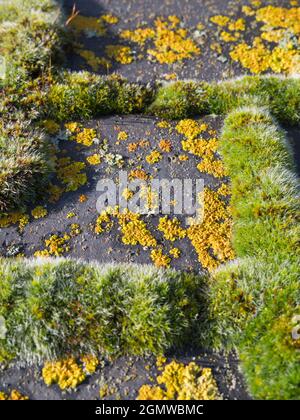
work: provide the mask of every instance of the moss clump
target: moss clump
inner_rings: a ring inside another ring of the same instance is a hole
[[[44,360],[53,360],[63,358],[71,354],[78,356],[100,352],[112,355],[153,353],[160,354],[174,345],[183,345],[191,340],[197,330],[197,316],[202,305],[200,292],[202,279],[194,276],[169,270],[160,270],[150,266],[120,265],[92,265],[70,260],[58,259],[42,259],[22,262],[2,260],[0,268],[1,293],[0,298],[0,315],[5,319],[6,336],[0,340],[2,354],[11,354],[21,361],[31,363]]]
[[[233,111],[226,119],[221,139],[221,148],[224,160],[231,177],[233,228],[233,247],[239,259],[234,262],[219,268],[213,275],[209,283],[210,306],[206,327],[203,337],[208,335],[210,343],[215,347],[237,348],[242,362],[242,368],[251,392],[255,397],[265,399],[295,399],[299,397],[300,370],[299,341],[292,339],[292,317],[298,314],[300,297],[299,286],[300,262],[299,255],[299,181],[293,170],[292,157],[285,136],[265,109],[244,108]]]
[[[93,75],[87,72],[74,73],[66,72],[61,74],[57,82],[50,87],[47,97],[47,103],[45,112],[58,121],[63,121],[75,119],[90,118],[97,115],[103,115],[113,113],[127,114],[137,112],[142,112],[152,100],[154,92],[149,85],[130,83],[120,76],[114,75],[107,77]]]
[[[61,12],[55,1],[51,0],[44,0],[39,2],[34,0],[28,0],[24,1],[16,0],[11,1],[3,0],[0,6],[0,25],[1,39],[0,54],[5,57],[8,65],[17,69],[22,68],[30,75],[36,75],[46,70],[49,66],[62,57],[62,49],[65,42],[65,33],[63,29]]]
[[[36,131],[29,131],[26,136],[19,137],[15,135],[0,138],[0,212],[6,212],[24,207],[27,202],[34,202],[37,196],[46,185],[50,174],[54,167],[49,148],[42,135]]]
[[[183,82],[179,81],[165,84],[159,88],[153,102],[150,106],[147,111],[149,114],[153,114],[162,118],[173,119],[185,118],[185,117],[199,113],[203,113],[207,109],[206,98],[206,89],[207,85],[206,83],[192,82]]]

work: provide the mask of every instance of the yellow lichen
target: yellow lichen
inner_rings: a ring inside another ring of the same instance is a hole
[[[0,228],[5,228],[18,223],[19,227],[19,231],[20,229],[21,233],[29,222],[29,217],[27,214],[19,212],[13,212],[9,214],[0,218]]]
[[[29,400],[29,397],[23,395],[17,390],[13,389],[10,394],[7,394],[3,392],[0,392],[0,400]]]
[[[95,130],[91,128],[84,128],[83,130],[78,133],[75,137],[71,137],[71,139],[74,139],[77,143],[82,144],[88,147],[92,145],[93,144],[93,140],[96,138],[97,134]]]
[[[97,357],[93,355],[85,355],[80,358],[80,360],[83,364],[84,366],[84,370],[87,374],[92,375],[96,370],[99,364],[99,361]]]
[[[100,18],[106,23],[109,24],[117,24],[119,20],[119,18],[118,17],[111,14],[104,14],[103,16],[102,14]]]
[[[210,21],[222,27],[227,26],[228,22],[229,24],[230,19],[229,17],[221,15],[217,15],[210,18]]]
[[[49,386],[53,384],[56,384],[63,390],[70,388],[75,388],[81,383],[85,380],[85,374],[81,366],[79,366],[74,358],[70,356],[70,358],[59,361],[51,362],[46,362],[42,370],[42,376],[46,385]]]
[[[168,216],[165,216],[160,218],[158,226],[158,230],[162,232],[163,232],[164,238],[172,242],[178,239],[183,239],[186,235],[186,230],[182,228],[179,221],[176,217],[170,220]]]
[[[170,249],[169,253],[174,259],[178,259],[180,257],[181,253],[179,249],[177,248],[173,248],[171,249]]]
[[[217,178],[221,178],[227,175],[223,162],[219,159],[215,159],[210,157],[204,157],[202,161],[197,165],[197,169],[201,172],[207,173]]]
[[[140,168],[138,168],[130,171],[129,175],[129,179],[131,180],[133,179],[148,180],[149,177],[148,174],[145,172],[146,171]]]
[[[81,186],[87,184],[87,177],[86,173],[82,173],[82,170],[86,167],[84,162],[77,162],[73,161],[68,157],[58,159],[57,166],[57,178],[66,186],[65,189],[67,191],[75,191]]]
[[[156,126],[160,128],[171,128],[171,123],[169,121],[163,120],[158,122],[157,122]]]
[[[167,255],[163,254],[163,252],[161,248],[157,248],[159,249],[153,249],[150,254],[151,259],[156,267],[168,267],[171,261],[170,257]]]
[[[31,211],[31,215],[36,219],[42,218],[46,216],[48,213],[47,209],[42,206],[37,206]]]
[[[153,150],[151,153],[146,156],[146,161],[151,165],[152,165],[159,162],[162,158],[162,156],[160,152],[156,150]]]
[[[126,141],[128,138],[128,133],[124,131],[121,131],[119,132],[117,137],[118,141]]]
[[[124,64],[130,64],[133,60],[132,52],[130,48],[131,47],[120,45],[107,45],[105,49],[106,53],[109,58],[113,59],[119,63]]]
[[[152,39],[155,37],[155,30],[151,28],[137,28],[134,30],[125,30],[121,31],[120,36],[121,38],[129,40],[138,44],[141,46],[143,46],[147,40]]]
[[[204,205],[203,220],[190,225],[187,230],[187,235],[196,251],[197,252],[199,261],[205,269],[211,270],[217,267],[222,263],[233,258],[234,255],[231,244],[231,235],[232,221],[229,207],[226,204],[220,197],[219,193],[206,188],[204,190]]]
[[[217,385],[210,368],[202,368],[194,362],[185,365],[174,360],[165,367],[161,375],[157,377],[157,381],[158,385],[143,385],[139,391],[138,400],[218,400],[222,399],[218,389]]]
[[[70,240],[70,236],[66,234],[62,236],[56,235],[51,235],[50,238],[45,240],[45,244],[46,248],[45,249],[40,251],[36,251],[33,256],[40,257],[57,256],[57,257],[62,255],[69,251],[70,249],[68,242]]]
[[[101,163],[101,156],[98,154],[94,154],[92,155],[87,157],[87,162],[91,165],[97,165]]]

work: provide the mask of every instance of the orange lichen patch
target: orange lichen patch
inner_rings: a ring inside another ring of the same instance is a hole
[[[127,147],[128,152],[135,152],[139,147],[139,143],[137,142],[135,143],[129,143]]]
[[[150,254],[150,257],[153,262],[155,266],[160,267],[168,267],[171,261],[170,257],[167,255],[163,254],[163,252],[161,248],[157,248],[159,249],[153,249]]]
[[[137,28],[134,30],[125,30],[121,31],[120,36],[121,38],[126,39],[138,44],[138,45],[143,46],[148,39],[153,39],[155,36],[155,30],[151,28]]]
[[[88,198],[86,195],[82,194],[83,195],[80,195],[78,200],[79,200],[80,203],[86,202]]]
[[[94,154],[92,155],[87,157],[87,162],[91,165],[97,165],[101,163],[101,156],[98,154]]]
[[[65,186],[65,191],[75,191],[81,186],[87,184],[87,177],[86,173],[82,173],[82,171],[86,166],[84,162],[78,162],[72,161],[70,157],[66,157],[58,159],[57,164],[57,177]]]
[[[133,213],[129,211],[124,211],[124,213],[119,213],[118,216],[119,224],[121,228],[122,236],[122,242],[127,245],[140,245],[143,247],[153,247],[157,244],[156,240],[151,233],[147,228],[146,223],[142,220],[140,215]]]
[[[42,206],[37,206],[31,211],[31,215],[36,219],[42,218],[46,216],[48,213],[47,209]]]
[[[13,389],[10,394],[7,394],[3,392],[0,392],[0,400],[29,400],[29,397],[23,395],[17,390]]]
[[[107,59],[104,57],[98,57],[93,51],[84,49],[76,49],[76,53],[82,57],[91,68],[94,72],[97,72],[101,66],[102,67],[108,70],[111,66],[111,62]]]
[[[183,119],[177,124],[175,128],[178,133],[182,134],[187,138],[191,140],[195,139],[197,137],[202,133],[207,130],[208,126],[204,123],[200,123],[195,120],[191,119]]]
[[[191,140],[192,139],[184,140],[182,142],[182,149],[185,151],[195,155],[196,156],[202,157],[213,158],[213,156],[217,149],[218,145],[218,140],[215,138],[208,140],[201,138],[197,138],[199,139],[195,139]]]
[[[36,251],[33,256],[40,257],[57,256],[57,257],[62,255],[69,251],[70,249],[68,242],[70,240],[70,236],[66,234],[62,236],[57,235],[53,235],[49,237],[51,238],[45,240],[45,244],[46,248],[45,249],[40,251]]]
[[[188,155],[184,155],[182,154],[178,156],[179,161],[185,161],[189,160],[189,159]]]
[[[23,231],[25,227],[29,222],[29,216],[24,213],[18,212],[13,212],[9,214],[1,217],[0,220],[0,228],[5,228],[18,223],[20,231]]]
[[[119,63],[122,64],[130,64],[133,60],[132,52],[130,48],[130,47],[122,45],[107,45],[105,49],[106,53],[109,58],[113,59]]]
[[[42,376],[46,385],[49,386],[53,384],[56,384],[63,390],[70,388],[75,388],[81,383],[85,380],[85,374],[81,366],[79,366],[75,359],[72,357],[60,361],[52,362],[46,362],[42,370]]]
[[[140,168],[135,169],[131,170],[129,174],[129,178],[130,180],[134,179],[147,180],[149,179],[149,175],[146,172],[146,171]]]
[[[203,368],[193,362],[185,365],[174,360],[172,362],[166,365],[161,375],[157,377],[157,385],[143,385],[139,391],[138,400],[218,400],[222,399],[215,380],[212,374],[212,370],[209,368]]]
[[[141,219],[141,215],[131,212],[126,209],[122,212],[119,212],[118,208],[108,208],[101,213],[96,222],[95,231],[98,235],[105,231],[109,231],[113,226],[113,218],[117,219],[120,227],[122,235],[121,239],[124,245],[140,245],[143,247],[155,247],[157,243],[156,240],[148,229],[145,222]]]
[[[215,269],[222,263],[233,258],[234,255],[231,244],[231,235],[232,221],[229,208],[221,198],[219,194],[205,187],[204,194],[204,204],[203,221],[196,222],[190,225],[187,230],[187,235],[195,249],[198,255],[198,258],[203,267],[209,270]]]
[[[145,149],[145,148],[149,147],[150,144],[148,140],[143,139],[139,141],[134,143],[129,143],[127,147],[127,150],[130,152],[134,152],[139,148]]]
[[[159,162],[162,158],[162,156],[160,152],[156,150],[153,150],[151,153],[146,156],[146,161],[151,165],[152,165]]]
[[[159,18],[155,20],[153,28],[149,27],[140,27],[133,30],[124,30],[120,33],[120,37],[136,43],[141,47],[143,47],[147,41],[153,42],[153,47],[148,49],[147,52],[150,57],[162,64],[169,64],[191,58],[200,53],[200,49],[192,39],[188,37],[188,33],[187,30],[180,27],[180,19],[176,16],[172,15],[165,19]]]
[[[167,19],[169,20],[156,19],[155,24],[155,29],[154,48],[153,48],[147,50],[148,54],[157,60],[161,64],[172,64],[175,62],[181,61],[185,59],[189,59],[196,55],[200,54],[200,49],[191,38],[188,38],[188,34],[186,30],[182,28],[178,28],[179,19],[174,19],[177,17],[171,16]]]
[[[106,28],[103,19],[95,17],[85,16],[79,14],[70,22],[70,26],[72,27],[79,32],[83,32],[87,34],[92,33],[93,33],[98,36],[104,36],[106,33]]]
[[[159,147],[163,152],[167,152],[167,153],[172,151],[172,144],[170,140],[164,139],[159,142]]]
[[[162,232],[163,232],[164,238],[168,240],[173,242],[173,241],[184,238],[186,235],[186,230],[182,228],[179,221],[176,217],[172,219],[169,219],[168,216],[165,216],[160,218],[158,226],[158,230]]]
[[[249,69],[253,73],[258,74],[269,69],[277,73],[285,72],[286,73],[290,73],[294,71],[298,60],[299,62],[299,55],[297,50],[283,48],[278,46],[271,50],[267,47],[259,37],[255,37],[252,47],[243,42],[234,47],[230,54],[231,58],[236,61],[240,62],[242,66]]]
[[[201,162],[197,165],[197,169],[201,172],[207,173],[217,178],[221,178],[227,175],[228,175],[226,171],[223,163],[222,160],[218,159],[214,159],[214,157],[205,156]]]

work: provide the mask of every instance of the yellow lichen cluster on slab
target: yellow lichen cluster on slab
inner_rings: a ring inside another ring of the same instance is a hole
[[[65,389],[75,388],[86,379],[86,376],[93,374],[96,370],[98,366],[99,362],[97,357],[92,355],[85,355],[80,358],[80,363],[78,363],[74,357],[70,357],[62,360],[46,362],[42,370],[42,376],[44,381],[47,386],[49,386],[53,384],[57,384],[61,390],[67,390]]]
[[[190,225],[187,230],[187,236],[190,240],[198,255],[198,258],[203,267],[209,270],[213,270],[226,261],[234,258],[234,254],[231,243],[232,220],[229,206],[225,202],[222,198],[224,194],[223,189],[216,192],[206,187],[203,194],[204,200],[204,205],[203,220]]]
[[[152,47],[147,49],[148,56],[161,64],[172,64],[186,59],[190,59],[200,54],[200,50],[194,40],[188,36],[188,31],[180,26],[180,19],[176,16],[172,15],[165,18],[157,18],[154,23],[154,27],[137,28],[134,30],[125,30],[121,31],[120,36],[124,39],[126,39],[138,44],[140,46],[144,46],[146,41],[150,41],[154,44]]]
[[[203,368],[194,362],[185,365],[174,360],[166,365],[161,375],[157,377],[157,385],[144,385],[140,388],[137,400],[218,400],[222,399],[218,389],[217,385],[210,368]]]
[[[222,161],[216,154],[218,146],[218,141],[216,137],[211,137],[207,139],[199,136],[206,131],[210,134],[211,130],[208,130],[207,124],[201,123],[195,120],[189,119],[183,119],[176,126],[177,133],[184,134],[185,140],[182,140],[182,146],[183,150],[203,159],[201,161],[197,166],[198,170],[201,172],[210,174],[217,178],[221,178],[227,175]]]
[[[264,24],[259,27],[260,35],[256,35],[251,42],[241,40],[237,43],[233,45],[229,54],[234,61],[238,62],[245,68],[249,69],[252,73],[257,74],[271,70],[276,73],[284,73],[289,74],[298,73],[300,69],[300,7],[294,7],[289,8],[269,5],[265,7],[260,7],[256,9],[244,5],[241,10],[243,14],[252,20],[249,26],[251,35],[251,28],[252,24]],[[228,16],[213,16],[210,20],[221,28],[225,28],[231,32],[223,31],[219,34],[222,41],[229,42],[233,42],[238,41],[241,32],[247,30],[244,19],[240,18],[234,22]]]
[[[0,400],[29,400],[29,397],[27,396],[22,395],[18,390],[13,389],[10,393],[11,394],[7,394],[3,392],[0,392]]]

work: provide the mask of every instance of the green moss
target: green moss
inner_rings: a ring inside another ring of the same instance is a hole
[[[25,137],[12,135],[0,137],[0,213],[22,208],[26,203],[34,201],[37,195],[46,185],[49,175],[54,168],[53,161],[50,154],[49,147],[41,134],[35,131],[29,131]]]
[[[196,82],[183,82],[179,81],[166,84],[159,88],[153,102],[148,109],[147,112],[163,118],[177,119],[186,117],[198,113],[204,113],[207,109],[206,98],[207,94],[206,90],[208,85],[204,82],[200,83]]]
[[[7,330],[6,339],[1,341],[7,353],[13,354],[21,361],[30,363],[53,358],[92,352],[103,352],[110,355],[151,353],[160,354],[176,344],[183,345],[191,340],[197,328],[197,316],[200,309],[199,292],[202,282],[201,278],[177,273],[171,270],[160,270],[150,266],[124,265],[96,265],[61,259],[50,260],[44,259],[23,263],[2,261],[1,274],[0,312],[5,320]]]

